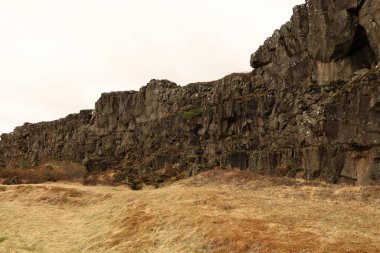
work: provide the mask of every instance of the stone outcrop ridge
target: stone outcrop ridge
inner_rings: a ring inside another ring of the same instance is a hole
[[[153,80],[138,91],[116,92],[103,94],[96,104],[95,110],[84,111],[61,120],[36,124],[26,124],[10,134],[2,134],[0,144],[0,167],[24,167],[35,166],[51,160],[66,160],[85,164],[90,172],[115,168],[137,176],[155,173],[157,181],[162,181],[166,175],[168,167],[174,168],[175,173],[193,174],[204,168],[228,167],[270,174],[301,175],[308,179],[321,178],[330,182],[346,181],[359,184],[380,183],[380,71],[376,68],[380,55],[380,0],[309,0],[305,4],[295,7],[291,20],[274,33],[251,57],[252,74],[232,74],[214,82],[190,84],[182,87],[166,80]]]

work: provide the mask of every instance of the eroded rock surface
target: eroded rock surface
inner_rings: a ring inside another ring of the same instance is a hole
[[[296,6],[291,20],[274,33],[251,57],[252,74],[233,74],[215,82],[190,84],[182,87],[168,80],[153,80],[138,91],[115,92],[103,94],[96,104],[95,109],[82,112],[57,121],[26,125],[16,128],[13,133],[2,135],[0,145],[0,167],[22,167],[35,166],[50,160],[64,160],[86,164],[89,171],[100,171],[109,168],[119,169],[125,173],[142,176],[155,172],[155,177],[147,180],[161,182],[167,177],[182,173],[193,175],[204,169],[219,167],[231,167],[265,174],[296,175],[310,179],[321,178],[330,182],[350,182],[360,184],[380,183],[380,72],[377,68],[380,51],[379,27],[380,23],[380,1],[308,0],[305,5]],[[168,173],[168,167],[174,168]]]

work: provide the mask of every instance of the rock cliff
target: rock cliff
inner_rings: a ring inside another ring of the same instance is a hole
[[[152,80],[138,91],[115,92],[102,94],[95,106],[95,110],[87,110],[56,121],[25,125],[17,128],[13,133],[1,135],[0,148],[0,167],[32,167],[51,160],[61,160],[86,164],[88,171],[101,171],[111,167],[139,177],[154,173],[157,183],[177,173],[196,174],[199,170],[218,167],[235,168],[266,174],[302,176],[308,179],[321,178],[330,182],[349,182],[359,184],[380,184],[380,70],[377,66],[380,55],[380,0],[308,0],[305,4],[295,7],[291,20],[274,33],[251,57],[252,74],[232,74],[214,82],[190,84],[182,87],[166,80]],[[172,168],[170,174],[166,168]]]

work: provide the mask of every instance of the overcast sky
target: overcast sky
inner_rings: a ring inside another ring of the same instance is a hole
[[[215,80],[233,72],[250,71],[249,60],[250,56],[266,38],[290,18],[293,6],[304,2],[304,0],[269,0],[263,1],[251,0],[84,0],[0,0],[0,132],[9,132],[25,122],[34,122],[52,120],[77,112],[82,109],[91,109],[102,92],[121,90],[137,90],[151,79],[168,79],[182,85],[192,82]]]

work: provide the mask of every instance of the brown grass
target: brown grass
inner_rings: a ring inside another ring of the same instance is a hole
[[[227,171],[209,171],[201,174],[193,178],[181,181],[157,189],[147,187],[141,191],[132,191],[127,187],[85,186],[78,184],[56,184],[6,186],[4,191],[0,191],[0,235],[7,238],[0,246],[0,252],[160,252],[267,252],[380,252],[380,210],[380,187],[360,187],[329,185],[321,182],[310,182],[298,179],[257,177],[245,172]]]
[[[46,182],[67,181],[74,181],[83,180],[86,173],[86,170],[84,166],[78,164],[65,162],[50,162],[38,167],[30,168],[10,168],[0,169],[0,179],[11,179],[16,177],[20,179],[22,183],[30,184],[34,184]]]

